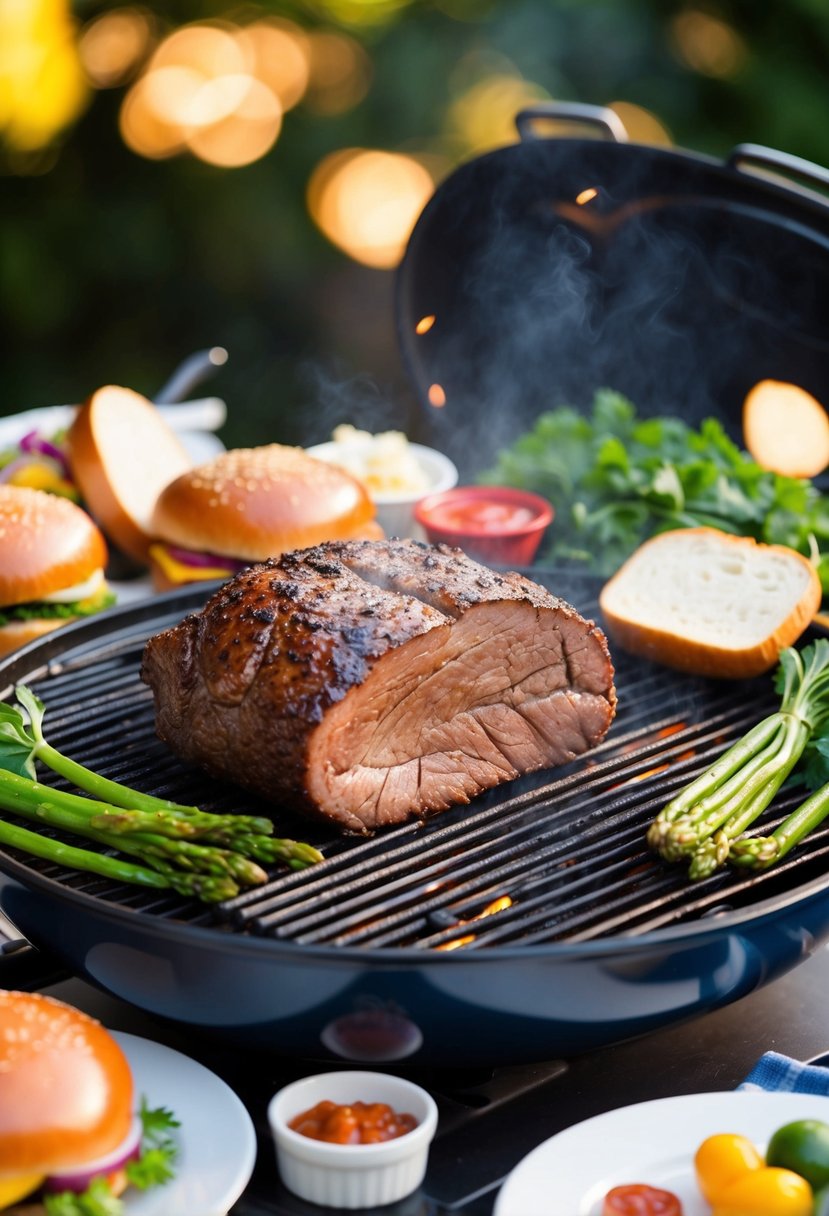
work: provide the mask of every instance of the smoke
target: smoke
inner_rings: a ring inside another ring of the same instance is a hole
[[[627,395],[644,415],[674,414],[694,424],[714,414],[741,443],[740,411],[747,391],[761,378],[790,379],[826,399],[828,346],[816,329],[815,299],[826,295],[825,267],[819,286],[809,282],[826,253],[805,243],[809,236],[713,193],[706,168],[690,158],[615,145],[573,144],[569,141],[531,141],[467,164],[441,187],[418,226],[401,273],[401,346],[423,402],[423,438],[452,455],[466,479],[492,463],[497,452],[529,428],[542,411],[567,403],[586,410],[597,387],[611,387]],[[447,400],[441,409],[425,404],[430,384],[440,384]],[[437,319],[426,334],[415,335],[417,320],[432,313]]]
[[[307,362],[299,370],[300,381],[314,407],[309,410],[310,425],[304,428],[303,444],[310,445],[328,441],[335,427],[344,422],[374,433],[389,430],[409,430],[411,425],[408,416],[401,415],[399,390],[381,387],[368,373],[349,376],[338,374],[336,367]]]

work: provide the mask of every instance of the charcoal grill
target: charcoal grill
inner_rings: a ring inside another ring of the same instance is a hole
[[[278,834],[299,836],[321,847],[326,860],[309,872],[273,871],[268,885],[214,907],[59,867],[10,849],[0,855],[0,906],[28,939],[111,993],[147,1011],[253,1047],[320,1058],[489,1065],[543,1059],[621,1040],[729,1003],[791,967],[829,937],[829,831],[818,831],[779,865],[760,875],[724,871],[696,884],[646,850],[645,829],[665,801],[776,703],[770,679],[720,682],[691,678],[615,653],[620,710],[604,743],[564,768],[522,779],[427,821],[394,828],[369,839],[343,838],[270,807]],[[209,590],[179,591],[73,625],[32,644],[0,664],[0,694],[8,698],[15,683],[26,682],[44,698],[49,741],[99,772],[156,794],[218,810],[263,806],[176,760],[155,736],[151,693],[138,676],[144,640],[202,605]],[[596,586],[581,578],[535,570],[532,575],[597,619]],[[798,793],[778,798],[764,825],[770,830],[791,808]]]

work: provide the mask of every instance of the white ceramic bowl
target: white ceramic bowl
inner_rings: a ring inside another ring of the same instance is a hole
[[[380,1206],[396,1202],[417,1189],[425,1175],[429,1146],[437,1127],[437,1108],[431,1096],[419,1086],[390,1074],[366,1071],[339,1071],[309,1076],[278,1091],[269,1103],[268,1118],[275,1143],[278,1168],[285,1186],[304,1200],[332,1208],[349,1209]],[[326,1099],[336,1103],[385,1102],[399,1113],[410,1113],[417,1121],[417,1127],[399,1138],[373,1144],[345,1145],[312,1139],[292,1130],[288,1125],[296,1116]]]
[[[428,479],[428,486],[420,492],[381,493],[371,492],[377,508],[377,520],[387,536],[393,537],[424,539],[425,534],[414,519],[413,513],[415,504],[426,495],[441,492],[456,486],[458,479],[458,470],[452,461],[438,450],[411,442],[409,449]],[[336,464],[340,446],[331,441],[307,448],[307,453],[312,456]]]

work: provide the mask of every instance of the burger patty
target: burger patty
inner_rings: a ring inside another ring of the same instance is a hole
[[[603,739],[615,712],[614,672],[603,632],[566,603],[517,573],[499,574],[467,558],[460,550],[402,540],[377,542],[334,542],[287,554],[240,573],[216,593],[201,611],[148,641],[141,676],[154,692],[157,731],[179,756],[266,798],[324,818],[349,831],[363,832],[450,807],[521,774],[568,762]]]

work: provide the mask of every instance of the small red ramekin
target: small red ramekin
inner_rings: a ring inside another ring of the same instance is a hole
[[[497,486],[459,486],[441,493],[426,496],[415,505],[414,517],[432,544],[441,542],[459,547],[474,559],[501,565],[530,565],[537,552],[545,530],[553,520],[554,508],[547,500],[533,493],[514,488]],[[465,506],[475,510],[482,502],[525,509],[532,517],[515,524],[483,525],[473,522],[456,523],[445,518],[446,509],[463,511]]]

